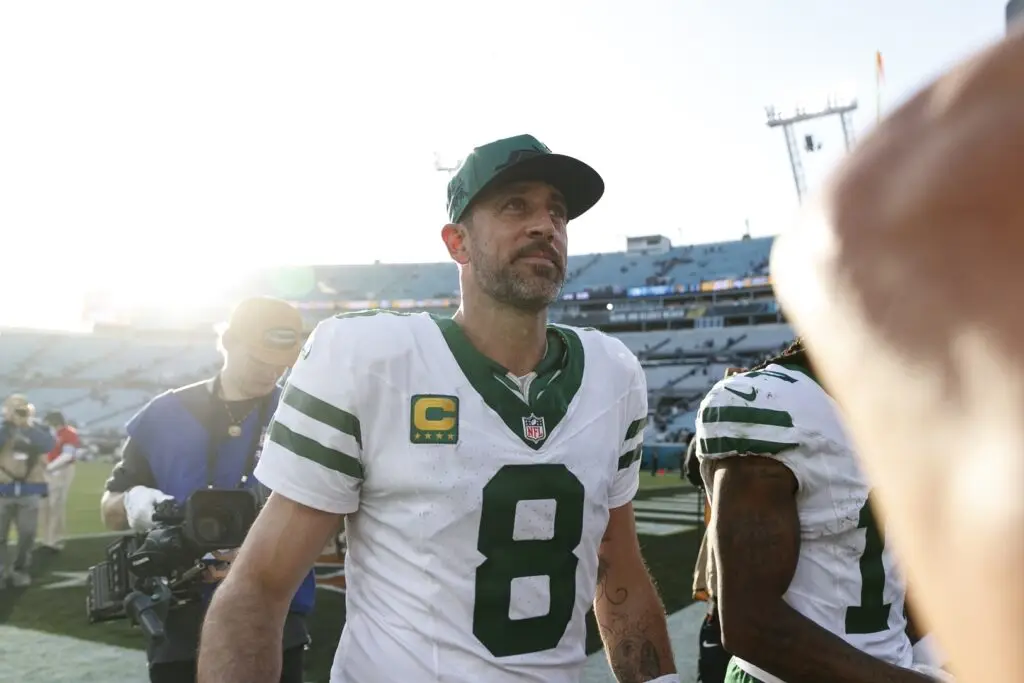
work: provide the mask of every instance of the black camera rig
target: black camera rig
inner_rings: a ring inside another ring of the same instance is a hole
[[[90,624],[126,618],[140,626],[149,639],[161,639],[164,634],[164,622],[170,609],[201,600],[203,584],[200,580],[207,565],[202,559],[207,553],[240,547],[258,513],[258,498],[254,491],[243,489],[203,489],[195,492],[181,505],[172,499],[156,505],[153,517],[155,525],[148,533],[124,536],[106,549],[107,560],[88,569],[87,614]]]

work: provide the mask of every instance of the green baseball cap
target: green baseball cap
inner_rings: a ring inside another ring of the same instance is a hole
[[[552,153],[548,147],[531,135],[525,134],[492,142],[473,149],[448,184],[448,212],[451,223],[459,222],[472,202],[483,192],[498,185],[518,181],[543,181],[558,189],[566,200],[569,220],[577,218],[596,204],[604,193],[604,181],[598,173],[588,165],[572,157]]]

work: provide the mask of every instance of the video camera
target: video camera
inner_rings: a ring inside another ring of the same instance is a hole
[[[203,489],[195,492],[181,505],[171,499],[156,505],[153,517],[155,527],[146,533],[126,536],[106,548],[107,560],[88,569],[87,613],[90,624],[126,618],[139,625],[149,639],[161,639],[164,634],[164,622],[170,609],[200,600],[202,596],[200,578],[207,565],[201,560],[207,553],[240,547],[257,515],[259,507],[256,492],[246,489]]]

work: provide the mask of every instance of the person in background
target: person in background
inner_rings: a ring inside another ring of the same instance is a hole
[[[715,587],[717,579],[713,557],[708,546],[708,534],[705,530],[694,571],[693,590],[694,599],[708,602],[708,610],[698,633],[698,683],[721,683],[725,680],[731,655],[723,646],[720,621],[715,592]],[[711,507],[700,471],[700,463],[697,453],[698,439],[692,434],[683,461],[683,477],[698,489],[702,499],[705,529],[710,525]],[[744,371],[737,367],[728,367],[725,372],[725,378]]]
[[[934,683],[933,667],[917,667],[903,609],[906,586],[885,543],[871,504],[871,492],[835,402],[817,381],[815,370],[799,338],[786,351],[717,383],[701,403],[697,418],[697,458],[712,511],[707,533],[715,577],[714,592],[723,645],[732,654],[725,678],[731,683],[839,683]]]
[[[218,344],[225,362],[216,376],[157,396],[129,421],[121,460],[114,468],[101,501],[102,516],[108,529],[144,532],[153,527],[154,507],[161,502],[172,498],[181,505],[196,491],[208,487],[220,489],[255,488],[263,500],[268,494],[253,475],[271,419],[282,393],[277,381],[296,360],[304,340],[302,319],[298,311],[284,300],[258,296],[241,302],[234,310]],[[220,581],[231,571],[234,549],[204,558],[207,565],[203,600],[171,609],[165,622],[166,637],[147,645],[150,683],[187,683],[195,680],[200,628],[209,602]],[[284,627],[277,640],[283,662],[281,683],[301,683],[305,648],[309,640],[306,617],[314,605],[315,575],[310,570],[289,597]],[[231,628],[249,629],[249,624],[235,624]]]
[[[23,395],[13,394],[4,401],[2,411],[3,421],[0,425],[0,589],[10,582],[18,589],[31,585],[30,567],[32,551],[37,529],[40,501],[48,494],[45,476],[45,456],[54,445],[54,439],[50,431],[33,422],[34,408]],[[7,564],[7,541],[12,526],[16,527],[18,535],[17,551],[13,564]]]
[[[42,501],[39,516],[40,545],[45,549],[58,551],[63,549],[68,495],[75,473],[75,463],[81,444],[77,431],[68,424],[63,414],[58,411],[50,411],[44,418],[44,423],[55,431],[56,444],[47,456],[46,475],[48,486],[48,496]]]
[[[845,413],[886,522],[886,533],[899,554],[923,620],[931,625],[961,683],[1024,681],[1024,420],[1024,343],[1024,311],[1019,270],[1024,257],[1024,211],[1019,180],[1024,173],[1024,103],[1024,27],[1018,26],[1002,41],[963,60],[879,122],[837,169],[795,227],[772,245],[771,273],[782,310],[806,342],[826,384]],[[965,586],[982,586],[963,599]]]

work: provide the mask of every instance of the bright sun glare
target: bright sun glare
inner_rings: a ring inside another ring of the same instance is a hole
[[[231,291],[252,274],[252,268],[220,263],[195,263],[186,269],[177,264],[174,268],[150,264],[146,266],[113,268],[85,272],[71,282],[64,278],[48,279],[11,270],[0,274],[0,327],[23,327],[58,330],[89,330],[89,317],[96,316],[107,321],[124,321],[125,317],[140,313],[152,318],[185,319],[191,314],[221,309],[231,305]]]

